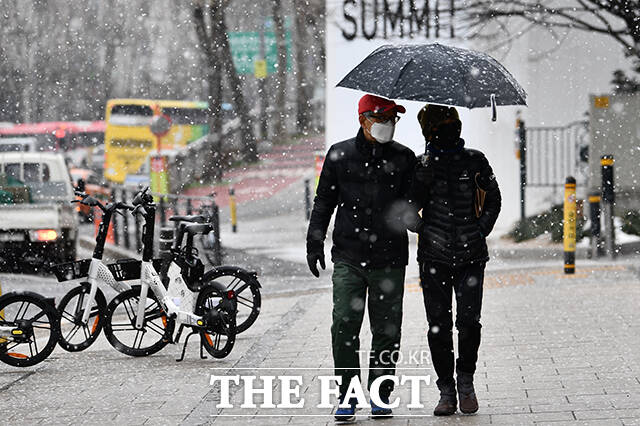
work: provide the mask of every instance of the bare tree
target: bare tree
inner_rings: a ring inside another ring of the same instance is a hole
[[[171,0],[159,0],[152,2],[141,0],[35,0],[27,2],[19,0],[0,0],[0,121],[13,121],[17,122],[77,119],[89,120],[103,118],[106,100],[115,97],[128,97],[197,98],[205,84],[197,84],[204,70],[193,59],[196,55],[196,37],[190,17],[192,10]]]
[[[277,49],[277,56],[275,82],[275,104],[276,108],[274,120],[274,139],[277,141],[283,141],[286,137],[286,118],[287,70],[287,55],[286,37],[282,7],[282,0],[272,0],[272,6],[274,26],[275,37]]]
[[[257,149],[255,136],[253,132],[253,123],[243,91],[243,83],[235,68],[230,47],[225,19],[225,12],[232,0],[211,0],[196,2],[194,6],[194,18],[200,41],[206,55],[210,56],[209,67],[214,66],[213,61],[220,64],[231,90],[235,110],[240,120],[240,131],[244,146],[243,158],[247,161],[252,162],[257,161]],[[220,103],[222,93],[218,93],[217,99]],[[204,24],[205,16],[209,17],[208,21]],[[208,55],[215,51],[215,56]],[[219,86],[215,86],[215,92]],[[212,97],[216,93],[210,93]]]
[[[640,0],[568,0],[563,2],[516,0],[463,0],[452,2],[455,14],[462,17],[462,26],[467,32],[467,37],[473,38],[490,36],[497,24],[500,31],[508,31],[510,21],[518,19],[527,25],[517,27],[514,37],[521,37],[533,28],[542,27],[548,30],[559,29],[574,29],[601,34],[614,40],[623,48],[626,55],[640,58]]]
[[[324,87],[324,76],[326,54],[325,49],[325,34],[326,4],[325,0],[296,0],[297,4],[303,3],[304,15],[308,44],[305,43],[305,55],[309,63],[306,69],[305,87],[307,95],[306,97],[307,109],[306,119],[309,126],[315,131],[319,131],[323,125],[322,119],[323,115],[318,108],[319,105],[311,103],[313,96],[314,90],[317,86]]]
[[[299,133],[304,133],[308,131],[311,111],[311,89],[310,80],[308,76],[309,70],[309,58],[311,49],[308,42],[309,36],[306,23],[306,16],[310,6],[308,0],[294,0],[295,26],[295,39],[296,75],[296,112],[297,110],[296,128]]]
[[[211,148],[209,153],[213,161],[213,166],[205,171],[211,178],[220,179],[222,165],[220,160],[222,153],[222,119],[221,114],[222,92],[221,45],[217,39],[221,36],[215,32],[214,23],[221,18],[220,9],[212,7],[205,7],[201,4],[196,4],[193,10],[193,19],[196,27],[196,31],[202,52],[207,65],[207,71],[209,112],[209,139]],[[205,20],[205,12],[208,12],[209,20]]]

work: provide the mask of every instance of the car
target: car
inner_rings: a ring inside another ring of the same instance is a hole
[[[75,198],[74,189],[62,154],[47,152],[0,152],[0,255],[3,259],[12,258],[28,259],[33,258],[45,262],[54,263],[75,260],[78,234],[78,220],[74,205],[69,202]]]
[[[38,142],[37,138],[33,137],[4,137],[0,139],[0,152],[33,152],[38,150]]]

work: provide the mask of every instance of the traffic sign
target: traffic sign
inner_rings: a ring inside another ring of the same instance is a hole
[[[252,32],[230,32],[228,35],[233,59],[236,70],[239,74],[254,74],[259,78],[256,74],[257,70],[255,62],[260,60],[260,33],[256,31]],[[266,69],[267,74],[275,73],[278,55],[275,34],[273,31],[266,31],[264,35],[265,49]],[[285,34],[287,57],[287,71],[292,70],[291,32],[286,30]]]
[[[254,76],[259,79],[262,79],[267,77],[267,64],[266,60],[255,60],[254,63]]]
[[[169,131],[171,127],[172,123],[170,117],[164,114],[154,115],[150,127],[151,132],[155,135],[159,137],[166,135]]]

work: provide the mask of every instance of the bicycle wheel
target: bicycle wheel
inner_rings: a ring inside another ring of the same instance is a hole
[[[206,286],[201,290],[195,310],[196,315],[202,316],[206,326],[200,330],[200,337],[203,345],[209,354],[215,358],[224,358],[230,353],[234,346],[236,334],[236,324],[234,312],[234,308],[224,301],[225,295],[220,293],[217,289],[211,286]]]
[[[40,295],[30,292],[22,292],[18,293],[9,293],[0,297],[0,326],[13,328],[19,330],[20,334],[13,335],[0,338],[0,361],[15,367],[28,367],[40,363],[49,356],[54,349],[59,337],[59,322],[57,310]]]
[[[232,290],[236,293],[237,301],[236,330],[238,334],[244,332],[255,322],[259,315],[261,307],[261,301],[260,284],[253,274],[240,268],[226,266],[208,271],[203,277],[203,284],[214,280],[224,285],[228,290]]]
[[[137,311],[140,298],[140,287],[136,286],[130,290],[125,291],[117,295],[107,306],[105,317],[104,331],[108,341],[115,349],[127,355],[137,357],[150,355],[159,351],[167,345],[170,341],[174,325],[174,320],[168,317],[150,289],[144,302],[145,308],[142,328],[138,329],[135,327]]]
[[[69,352],[77,352],[85,350],[93,344],[102,330],[104,321],[104,315],[107,306],[105,297],[99,288],[97,289],[95,297],[90,306],[90,312],[87,324],[82,322],[85,309],[85,304],[90,292],[90,283],[82,283],[64,295],[58,306],[58,310],[60,317],[60,325],[61,335],[58,343],[60,347]]]

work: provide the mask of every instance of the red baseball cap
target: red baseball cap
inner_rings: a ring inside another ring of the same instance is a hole
[[[405,113],[406,111],[405,107],[397,104],[392,100],[369,94],[365,94],[360,100],[358,104],[358,115],[367,112],[380,113],[393,109],[401,113]]]

